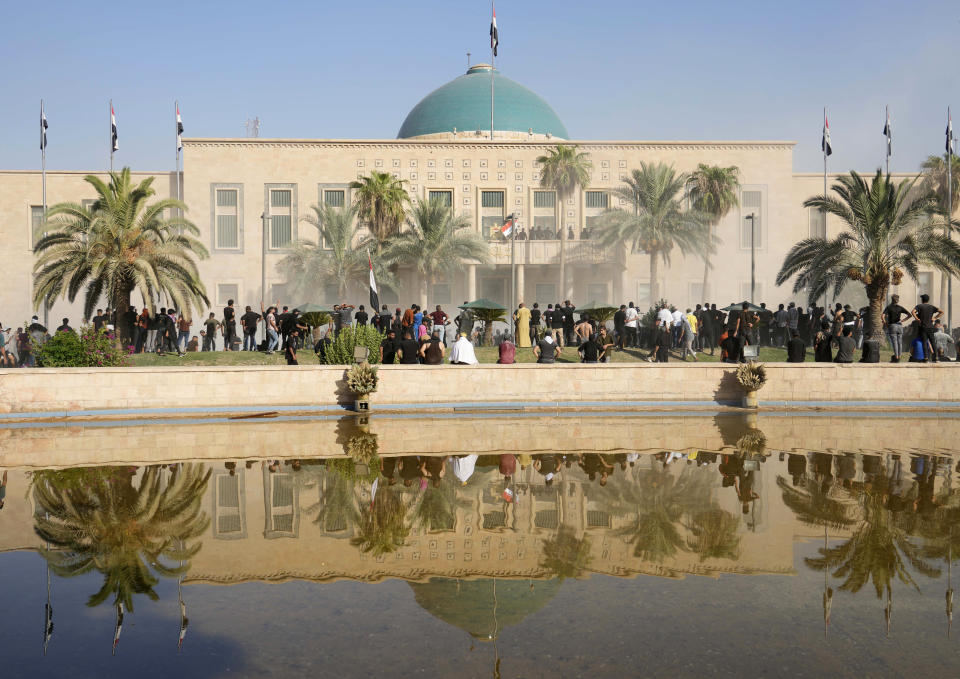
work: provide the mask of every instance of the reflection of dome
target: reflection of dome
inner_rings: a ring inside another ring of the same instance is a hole
[[[560,580],[537,581],[532,592],[528,580],[485,579],[470,581],[457,579],[433,578],[428,583],[409,583],[420,606],[436,617],[467,632],[477,639],[491,639],[507,626],[519,624],[525,617],[541,609],[556,595],[560,587]],[[494,581],[496,590],[496,622],[494,618]]]
[[[489,134],[490,122],[490,64],[476,64],[461,76],[435,90],[422,99],[408,114],[398,134],[398,138],[431,137],[450,137],[455,129],[464,138],[476,137],[476,130]],[[527,138],[530,129],[536,138],[550,137],[568,139],[567,130],[549,104],[533,92],[493,69],[495,97],[494,125],[496,137]]]

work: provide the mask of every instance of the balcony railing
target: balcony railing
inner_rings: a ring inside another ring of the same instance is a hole
[[[624,263],[623,248],[617,247],[605,247],[595,241],[587,240],[568,240],[566,244],[566,260],[568,264],[589,264]],[[552,240],[550,241],[515,241],[515,262],[519,264],[544,265],[560,264],[560,241]],[[511,244],[507,242],[492,242],[490,246],[491,262],[495,264],[509,264],[511,260]]]

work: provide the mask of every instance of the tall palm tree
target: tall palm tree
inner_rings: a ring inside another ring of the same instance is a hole
[[[952,275],[960,273],[960,246],[944,233],[944,229],[955,229],[957,224],[935,215],[937,199],[934,194],[919,188],[916,178],[895,182],[878,170],[870,183],[856,172],[840,177],[832,188],[837,197],[817,195],[807,199],[802,205],[823,210],[838,217],[846,229],[834,239],[810,238],[800,241],[787,253],[776,280],[778,286],[795,277],[793,291],[797,293],[806,290],[811,303],[830,289],[838,296],[848,282],[857,281],[863,283],[870,306],[867,335],[875,339],[882,339],[881,313],[890,284],[899,285],[905,272],[915,281],[922,265]]]
[[[687,538],[687,547],[698,554],[701,562],[709,558],[735,560],[739,558],[741,538],[736,534],[739,526],[739,519],[728,511],[715,507],[694,513],[690,522],[687,526],[691,536]]]
[[[91,174],[84,180],[93,187],[98,197],[89,208],[75,203],[59,203],[48,210],[44,228],[48,233],[38,241],[34,249],[37,259],[34,268],[34,303],[51,305],[61,295],[71,302],[84,290],[84,318],[90,318],[102,296],[118,311],[127,310],[133,292],[138,290],[148,307],[163,292],[178,309],[187,311],[210,304],[194,260],[208,257],[207,250],[197,238],[199,231],[193,223],[181,216],[187,205],[173,198],[149,202],[155,194],[152,176],[134,185],[129,167],[110,174],[109,184]]]
[[[120,604],[132,612],[134,594],[144,594],[153,601],[159,598],[153,587],[159,582],[156,575],[175,577],[189,570],[189,560],[198,553],[202,545],[199,541],[189,545],[188,541],[199,537],[210,524],[202,505],[211,471],[200,464],[186,464],[165,479],[165,466],[147,466],[137,484],[128,467],[86,468],[61,472],[39,472],[32,478],[32,492],[38,511],[35,517],[35,531],[50,547],[41,552],[53,571],[62,577],[72,577],[96,570],[103,575],[103,587],[88,600],[88,606],[96,606],[113,596],[112,606]]]
[[[452,208],[437,200],[427,201],[419,200],[414,204],[407,221],[410,228],[392,239],[383,256],[384,260],[393,264],[413,267],[419,275],[419,294],[421,307],[426,308],[429,285],[437,282],[439,276],[462,269],[466,263],[486,263],[489,259],[489,246],[471,227],[468,218],[454,213]]]
[[[844,502],[841,498],[830,495],[830,490],[810,475],[805,475],[802,485],[792,486],[787,479],[781,476],[777,476],[777,484],[780,489],[784,505],[791,509],[802,523],[811,526],[825,526],[839,530],[848,528],[854,524],[855,507],[852,502]]]
[[[545,189],[555,191],[559,207],[557,212],[559,221],[558,225],[561,233],[560,249],[559,296],[567,297],[566,280],[566,247],[567,231],[563,224],[565,199],[572,197],[577,189],[585,190],[589,186],[590,174],[593,166],[588,153],[579,151],[579,147],[574,144],[559,144],[553,149],[548,150],[547,154],[538,157],[537,161],[541,166],[540,186]]]
[[[406,181],[399,179],[388,173],[372,171],[370,175],[350,183],[350,188],[355,190],[354,204],[360,219],[368,228],[377,245],[378,250],[386,243],[388,239],[398,233],[400,226],[403,221],[410,199],[405,187]]]
[[[374,502],[361,508],[357,529],[357,535],[351,539],[351,544],[358,547],[363,553],[371,553],[374,557],[394,552],[399,547],[403,545],[410,531],[410,527],[406,519],[406,507],[397,489],[387,486],[378,491]]]
[[[716,243],[718,239],[716,232],[720,221],[735,207],[739,206],[739,168],[735,166],[725,167],[700,163],[688,179],[689,194],[694,208],[707,217],[712,240]],[[704,255],[703,300],[709,299],[708,277],[710,266],[710,255],[708,250]]]
[[[435,486],[431,483],[422,493],[416,508],[414,519],[418,527],[428,531],[447,531],[454,530],[457,510],[469,508],[470,504],[466,499],[460,496],[458,485],[447,476],[440,480],[439,486]]]
[[[602,214],[598,221],[599,239],[605,245],[628,243],[633,252],[647,252],[650,258],[650,300],[659,300],[661,296],[658,279],[658,266],[661,260],[668,265],[674,248],[679,249],[683,254],[692,253],[704,256],[713,251],[707,219],[697,211],[685,209],[683,205],[684,190],[688,180],[686,175],[677,172],[672,166],[660,163],[650,164],[642,162],[640,170],[634,169],[621,186],[614,190],[614,194],[630,204],[631,210],[612,209]]]
[[[317,230],[317,242],[300,240],[293,244],[290,252],[280,263],[278,268],[286,273],[291,292],[299,299],[318,302],[323,289],[328,285],[336,285],[338,299],[344,299],[350,289],[366,285],[369,271],[368,251],[376,246],[373,238],[359,234],[359,226],[355,219],[357,212],[356,206],[335,207],[327,205],[312,205],[313,214],[303,219]],[[378,283],[386,286],[394,284],[393,275],[379,257],[375,259],[374,268]]]
[[[578,538],[573,528],[562,524],[554,537],[544,541],[542,558],[540,566],[554,574],[562,582],[566,577],[579,578],[585,573],[592,559],[590,553],[590,542],[587,536]]]
[[[960,157],[951,154],[950,172],[949,176],[950,180],[948,188],[948,167],[946,154],[942,156],[929,156],[921,165],[923,187],[936,194],[939,206],[943,215],[947,213],[948,207],[952,207],[955,215],[960,202]],[[946,274],[941,272],[940,305],[945,308],[947,304],[947,279]]]

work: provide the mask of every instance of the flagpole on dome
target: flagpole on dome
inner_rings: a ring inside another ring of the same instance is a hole
[[[176,137],[175,150],[175,168],[176,196],[177,200],[181,201],[180,178],[180,161],[181,135],[182,125],[180,121],[180,117],[178,101],[175,99],[175,133]]]
[[[952,205],[952,174],[953,136],[951,111],[948,105],[948,123],[946,133],[947,169],[948,206],[947,215],[947,230],[948,238],[952,238],[952,224],[951,226],[953,208]],[[947,308],[947,322],[950,332],[953,332],[952,313],[953,308],[952,297],[952,275],[948,277]]]
[[[490,94],[490,140],[492,141],[494,137],[494,82],[495,60],[498,50],[498,31],[495,12],[495,5],[493,1],[491,2],[492,12],[492,18],[490,30],[491,51]]]
[[[827,157],[832,154],[832,145],[831,141],[826,107],[824,107],[823,122],[822,145],[824,168],[823,175],[824,197],[825,201],[827,197]],[[826,239],[827,212],[824,208],[823,212],[824,228],[824,236]],[[824,312],[828,311],[827,292],[825,288],[824,293]]]

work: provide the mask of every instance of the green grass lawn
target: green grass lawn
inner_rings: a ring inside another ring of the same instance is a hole
[[[160,358],[155,354],[140,354],[130,357],[130,366],[196,366],[219,365],[227,366],[244,365],[285,365],[285,360],[281,352],[268,356],[260,352],[230,352],[218,351],[188,353],[182,358],[178,358],[176,354],[168,354]],[[610,359],[614,363],[643,361],[647,351],[626,350],[613,352]],[[786,349],[761,347],[759,354],[760,360],[766,362],[781,362],[786,360]],[[498,354],[496,347],[480,347],[475,350],[480,363],[496,363]],[[532,363],[536,360],[531,348],[517,348],[516,360],[519,363]],[[579,359],[575,348],[566,348],[557,362],[562,363],[578,363]],[[309,349],[298,351],[299,363],[304,364],[318,364],[316,355]],[[698,354],[697,358],[702,362],[718,362],[720,353],[718,348],[713,357],[708,354]],[[884,347],[881,351],[881,361],[889,361],[890,351]],[[674,352],[671,357],[671,362],[679,362],[679,352]],[[813,362],[813,351],[809,348],[807,358],[809,362]]]

